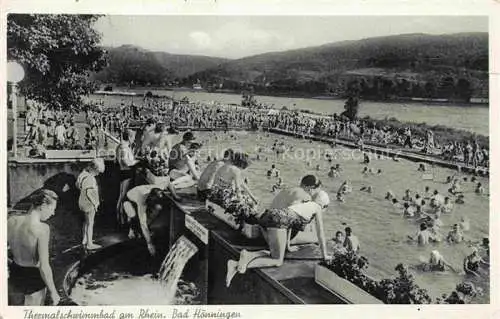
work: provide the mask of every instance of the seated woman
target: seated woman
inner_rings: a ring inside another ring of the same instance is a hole
[[[228,208],[233,202],[245,202],[249,203],[249,198],[253,203],[258,204],[258,200],[252,193],[244,181],[243,173],[242,171],[248,167],[250,163],[248,154],[236,152],[231,160],[218,169],[215,175],[211,191],[207,198],[210,201],[224,209]]]
[[[316,230],[321,251],[324,261],[330,258],[327,254],[326,243],[324,234],[322,214],[324,207],[328,205],[325,201],[328,197],[326,193],[322,191],[313,195],[314,200],[307,202],[294,204],[284,209],[269,209],[265,211],[257,217],[259,225],[263,228],[263,234],[265,239],[269,246],[269,250],[250,252],[243,249],[240,253],[239,261],[229,260],[227,264],[226,286],[229,287],[233,278],[236,273],[244,274],[248,268],[280,267],[283,263],[288,241],[292,230],[302,230],[315,219],[316,225]]]
[[[482,263],[486,265],[489,265],[489,263],[483,260],[479,254],[479,251],[477,247],[472,247],[472,251],[470,255],[466,256],[463,263],[464,271],[468,274],[472,274],[478,277],[481,275],[478,272],[480,264]]]
[[[129,225],[129,238],[133,238],[140,235],[141,233],[145,240],[149,251],[151,255],[155,255],[156,250],[152,242],[150,228],[153,222],[156,219],[163,208],[166,192],[158,187],[158,185],[141,185],[133,188],[127,192],[123,207],[124,212],[127,217],[127,221]],[[179,200],[174,188],[170,183],[167,187],[174,198],[174,199]]]
[[[205,201],[212,190],[212,185],[213,187],[215,177],[218,170],[222,166],[231,162],[234,155],[234,151],[232,149],[228,149],[224,152],[223,159],[219,160],[216,159],[207,165],[207,166],[203,171],[198,182],[197,187],[197,192],[199,200]]]
[[[194,156],[196,152],[201,146],[201,144],[192,142],[196,139],[195,138],[192,132],[186,132],[183,136],[182,141],[173,146],[170,152],[168,160],[169,176],[171,177],[172,183],[176,188],[186,188],[195,185],[197,180],[199,180],[200,174],[196,169]]]

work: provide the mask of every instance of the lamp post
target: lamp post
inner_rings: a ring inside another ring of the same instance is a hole
[[[13,139],[12,150],[15,159],[17,156],[17,83],[23,80],[25,73],[23,67],[18,63],[14,61],[9,61],[7,65],[7,78],[10,83],[11,81],[12,88],[11,92],[13,121]]]

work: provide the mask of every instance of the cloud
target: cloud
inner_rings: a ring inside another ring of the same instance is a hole
[[[293,36],[282,33],[253,26],[242,21],[235,21],[224,24],[213,32],[211,49],[217,52],[223,53],[227,55],[228,51],[234,57],[240,57],[248,55],[258,54],[264,52],[289,49],[288,48],[295,43]]]
[[[212,44],[212,40],[210,36],[210,35],[205,32],[199,31],[194,31],[189,34],[190,38],[199,49],[208,49],[210,48]]]

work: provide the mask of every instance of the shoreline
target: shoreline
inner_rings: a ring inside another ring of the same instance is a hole
[[[405,104],[431,106],[448,106],[452,105],[467,108],[489,108],[490,104],[488,103],[468,103],[457,101],[445,101],[411,100],[411,98],[397,98],[395,99],[359,99],[363,101],[376,103]],[[127,87],[117,86],[113,88],[119,91],[143,91],[143,93],[150,91],[159,90],[175,92],[204,93],[236,95],[240,95],[243,93],[233,90],[220,90],[210,91],[205,89],[201,90],[186,88],[160,87],[135,87],[129,88]],[[285,93],[281,94],[277,93],[271,94],[255,93],[255,96],[275,97],[284,98],[311,99],[309,100],[322,100],[326,101],[331,100],[345,100],[345,98],[336,96],[332,96],[317,94]],[[166,95],[158,95],[161,97]]]

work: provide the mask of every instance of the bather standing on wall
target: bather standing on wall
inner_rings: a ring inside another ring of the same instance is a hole
[[[50,190],[42,189],[35,192],[31,197],[31,206],[28,211],[24,214],[19,215],[15,214],[8,216],[7,225],[7,241],[12,258],[9,262],[9,274],[8,281],[10,290],[12,289],[14,293],[22,293],[24,296],[24,305],[29,306],[40,306],[45,304],[46,290],[48,289],[50,293],[53,305],[58,305],[60,298],[54,283],[52,271],[49,260],[50,255],[49,250],[50,230],[49,226],[45,222],[54,215],[58,198],[57,194]]]

